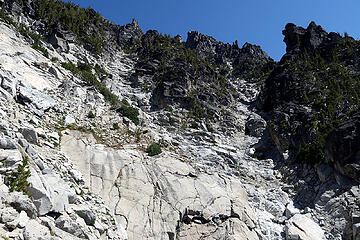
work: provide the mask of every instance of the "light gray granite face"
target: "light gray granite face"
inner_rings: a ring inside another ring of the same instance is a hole
[[[333,172],[325,167],[318,166],[318,174],[324,182],[318,185],[318,195],[311,208],[302,209],[293,202],[297,189],[288,185],[284,179],[294,177],[291,170],[280,171],[275,158],[258,160],[254,154],[256,149],[266,148],[260,141],[267,127],[267,122],[250,105],[259,92],[259,86],[241,79],[231,79],[239,94],[239,100],[234,103],[230,128],[224,128],[221,123],[213,123],[214,132],[209,131],[207,124],[201,121],[197,130],[170,123],[168,113],[164,111],[150,111],[150,94],[132,86],[128,78],[133,71],[137,60],[116,48],[112,54],[105,54],[100,58],[95,58],[81,46],[74,43],[66,43],[67,51],[55,50],[48,44],[44,44],[51,57],[56,57],[61,61],[83,61],[103,66],[113,77],[102,81],[121,99],[125,99],[140,112],[141,125],[137,126],[127,119],[114,111],[101,94],[62,67],[41,55],[12,27],[0,21],[0,218],[0,235],[12,239],[106,239],[150,240],[199,239],[259,239],[263,240],[282,239],[336,239],[357,216],[351,216],[346,206],[354,202],[359,195],[359,186],[352,186],[348,192],[336,193],[326,181]],[[27,169],[31,172],[26,189],[30,196],[8,190],[7,178],[21,166],[26,158],[29,162]],[[144,150],[152,142],[160,140],[167,143],[160,155],[149,157]],[[175,106],[171,117],[182,124],[187,125],[181,110]],[[358,236],[360,227],[354,221],[354,236]],[[96,115],[94,119],[86,117],[91,110]],[[313,172],[309,171],[309,175],[316,177]],[[339,176],[338,181],[347,181]],[[113,128],[115,122],[120,129]]]

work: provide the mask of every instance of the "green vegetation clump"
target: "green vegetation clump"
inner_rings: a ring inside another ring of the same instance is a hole
[[[0,11],[0,19],[4,20],[7,23],[14,26],[19,32],[22,35],[29,38],[33,40],[32,48],[41,52],[45,57],[49,58],[49,54],[47,50],[43,47],[41,45],[42,37],[38,34],[30,30],[26,25],[22,24],[19,25],[12,20],[13,19],[8,16],[7,16],[3,8]]]
[[[249,80],[255,79],[262,80],[260,83],[263,83],[264,81],[270,74],[273,69],[271,67],[267,66],[265,62],[263,62],[253,59],[252,59],[245,63],[242,63],[235,67],[233,71],[234,76],[240,77]]]
[[[16,26],[16,24],[11,17],[9,17],[6,13],[3,8],[1,9],[0,10],[0,18],[8,24],[15,26]]]
[[[164,35],[151,31],[146,34],[142,43],[136,50],[140,58],[140,64],[148,65],[148,62],[157,62],[156,71],[150,85],[142,83],[142,88],[146,91],[152,90],[162,92],[164,88],[164,83],[170,83],[170,92],[177,96],[176,98],[169,96],[175,101],[179,101],[189,112],[189,117],[196,119],[206,119],[213,122],[215,116],[217,116],[209,105],[215,106],[219,103],[226,105],[231,104],[231,97],[236,93],[235,89],[228,79],[230,73],[230,69],[222,64],[216,62],[216,60],[202,56],[194,49],[187,47],[186,44],[165,34]],[[157,101],[153,104],[160,108],[164,108],[168,107],[166,101]]]
[[[23,160],[22,164],[18,166],[17,170],[12,171],[9,175],[5,177],[5,182],[11,192],[15,191],[22,192],[28,195],[29,195],[28,188],[30,185],[27,180],[31,175],[30,171],[28,167],[28,157],[26,156]]]
[[[40,51],[43,55],[44,56],[47,58],[49,58],[49,54],[47,50],[44,48],[38,45],[32,45],[32,49],[33,48],[36,50]]]
[[[113,129],[116,130],[120,128],[118,123],[116,122],[114,122],[113,125]]]
[[[163,152],[162,151],[160,144],[156,143],[152,143],[147,147],[146,152],[147,152],[149,156],[154,156],[159,154]]]
[[[96,117],[96,115],[91,111],[90,110],[87,116],[88,118],[92,118],[92,119]]]
[[[70,71],[75,74],[79,74],[80,72],[80,71],[77,67],[76,65],[71,62],[63,62],[62,61],[61,66],[64,68]]]
[[[107,73],[105,69],[98,64],[97,63],[94,67],[94,69],[98,77],[101,78],[105,76],[105,77],[109,77],[112,78],[112,76],[108,73]]]
[[[131,131],[129,128],[127,131],[127,135],[128,134],[134,137],[135,137],[136,142],[140,142],[142,133],[140,129],[135,130],[137,131]]]
[[[70,71],[74,74],[79,76],[88,84],[95,87],[104,97],[106,101],[110,102],[110,104],[117,107],[119,106],[118,111],[124,116],[130,119],[134,124],[139,125],[140,121],[139,120],[139,113],[137,109],[129,105],[128,101],[119,101],[118,97],[109,90],[104,83],[100,82],[95,75],[91,72],[93,68],[90,64],[78,62],[76,66],[73,62],[63,62],[62,65],[64,68]],[[103,68],[99,67],[101,66],[96,67],[98,70]]]
[[[108,22],[97,12],[90,8],[82,8],[70,1],[66,2],[58,0],[21,0],[22,7],[26,4],[30,4],[34,6],[36,19],[45,23],[46,30],[49,35],[56,34],[59,30],[70,31],[74,33],[77,39],[85,48],[94,52],[97,54],[101,54],[103,50],[105,43],[102,37],[104,35],[105,29],[110,29]],[[6,22],[15,26],[17,25],[11,18],[7,16],[4,10],[4,6],[12,4],[12,1],[5,1],[5,3],[1,4],[0,17]],[[43,52],[43,49],[39,45],[35,44],[34,48]]]
[[[140,122],[138,116],[139,118],[139,111],[135,108],[129,105],[130,104],[126,101],[122,101],[120,104],[120,108],[118,110],[122,115],[130,119],[135,125],[139,125]]]
[[[45,57],[49,58],[49,54],[47,50],[43,47],[40,45],[42,40],[43,40],[41,36],[39,34],[35,33],[28,28],[28,27],[23,24],[21,24],[18,28],[19,31],[23,36],[31,38],[33,41],[32,48],[41,52]]]
[[[289,60],[282,67],[281,73],[286,73],[287,78],[278,79],[275,81],[284,81],[277,86],[283,86],[283,89],[271,89],[270,97],[268,101],[270,108],[274,109],[279,104],[286,102],[291,102],[295,104],[310,107],[312,112],[307,120],[302,122],[301,129],[294,130],[292,134],[292,139],[300,139],[298,144],[293,146],[296,153],[295,159],[299,162],[314,164],[325,160],[325,146],[326,140],[331,131],[347,118],[351,113],[358,110],[360,105],[360,74],[358,61],[358,57],[360,46],[360,42],[345,36],[337,44],[316,49],[313,53],[309,54],[306,51]],[[294,116],[294,121],[301,119],[301,116]]]
[[[104,20],[99,13],[90,8],[85,9],[80,7],[72,2],[66,2],[55,0],[35,0],[36,8],[35,8],[37,17],[46,22],[47,30],[49,34],[56,33],[60,25],[65,31],[72,31],[76,36],[78,41],[90,50],[93,50],[96,54],[101,54],[103,50],[104,42],[101,38],[104,32],[104,30],[107,26]]]
[[[105,85],[104,83],[100,82],[94,74],[92,74],[91,69],[92,71],[92,66],[86,63],[78,62],[76,66],[73,62],[64,62],[60,65],[66,69],[70,71],[74,74],[79,76],[88,84],[95,87],[104,97],[106,101],[110,102],[112,105],[116,105],[120,103],[117,96],[110,91]]]

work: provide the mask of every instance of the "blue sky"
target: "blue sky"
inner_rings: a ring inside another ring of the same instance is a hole
[[[347,32],[357,40],[360,33],[360,1],[356,0],[258,0],[134,0],[72,0],[84,8],[90,6],[107,18],[121,25],[131,22],[132,18],[137,19],[144,32],[151,29],[174,36],[178,34],[182,35],[185,41],[188,30],[195,30],[213,37],[220,41],[232,43],[236,40],[242,45],[247,42],[261,46],[274,60],[279,60],[286,50],[283,41],[282,31],[287,22],[291,22],[301,26],[306,27],[312,20],[323,27],[328,32],[332,31],[342,33]]]

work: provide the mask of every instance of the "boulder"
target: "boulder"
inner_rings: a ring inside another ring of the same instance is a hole
[[[65,125],[69,125],[77,123],[76,122],[75,118],[70,115],[68,115],[66,116],[64,121]]]
[[[15,149],[17,148],[15,144],[11,139],[7,138],[0,138],[0,149]]]
[[[39,144],[39,141],[37,131],[34,130],[36,129],[30,128],[20,128],[19,132],[20,132],[27,141],[33,144]]]
[[[42,116],[44,112],[56,106],[57,105],[54,99],[47,95],[41,92],[34,88],[29,84],[24,82],[21,82],[19,88],[18,86],[17,100],[18,102],[23,103],[27,105],[33,110],[35,114]]]
[[[66,207],[69,203],[69,198],[75,194],[74,190],[69,187],[59,175],[55,173],[48,169],[45,169],[41,172],[37,169],[30,167],[31,175],[28,179],[30,186],[28,189],[30,194],[32,195],[33,201],[38,211],[39,215],[44,215],[50,212],[60,213],[64,212]]]
[[[304,215],[299,214],[295,214],[286,224],[285,227],[286,239],[289,240],[321,240],[325,239],[324,231],[322,230],[320,226],[308,217]]]
[[[59,48],[63,51],[67,51],[68,50],[68,46],[66,40],[60,37],[59,37],[57,33],[52,33],[49,38],[49,40],[48,38],[50,44],[52,44],[54,48]]]
[[[6,223],[14,221],[19,215],[19,214],[15,209],[10,207],[11,208],[5,208],[1,209],[0,216],[0,220],[2,223]]]
[[[253,114],[248,118],[246,123],[245,126],[245,134],[255,137],[261,137],[267,125],[265,120],[260,117],[260,116]]]
[[[18,226],[19,228],[23,228],[25,227],[29,220],[29,218],[26,212],[25,211],[21,211],[18,218]]]
[[[56,227],[60,228],[60,229],[77,237],[79,237],[83,235],[83,232],[80,226],[75,222],[68,216],[67,215],[63,215],[56,219],[55,223]]]
[[[84,175],[83,177],[82,173],[77,170],[73,169],[72,169],[70,170],[69,171],[70,175],[74,178],[75,181],[80,184],[84,184],[85,182]]]
[[[45,226],[41,224],[41,223],[34,219],[31,219],[26,225],[23,234],[23,236],[25,240],[29,240],[46,239],[50,239],[51,235],[50,230]]]
[[[77,206],[73,208],[73,209],[77,215],[84,219],[85,223],[88,225],[93,225],[95,224],[96,216],[89,208],[88,206]]]
[[[16,95],[17,90],[16,90],[18,82],[16,79],[17,78],[12,78],[4,76],[2,79],[1,86],[4,89],[14,98]]]
[[[295,215],[295,214],[299,214],[300,212],[300,210],[299,209],[295,207],[293,202],[290,202],[286,207],[285,211],[285,215],[288,219]]]
[[[58,143],[60,139],[60,137],[58,133],[56,132],[51,132],[47,134],[48,137],[54,140]]]
[[[18,192],[12,192],[8,197],[6,200],[6,202],[18,211],[21,212],[26,212],[27,216],[33,219],[38,215],[38,212],[35,205],[34,204],[30,199],[29,197]]]
[[[6,101],[13,101],[13,97],[5,90],[2,88],[0,88],[0,98]]]
[[[55,67],[51,66],[49,69],[49,72],[55,76],[57,78],[58,78],[60,73],[59,72]]]
[[[6,166],[9,167],[15,168],[22,163],[23,159],[22,154],[17,150],[4,150],[0,149],[0,161],[4,161]]]

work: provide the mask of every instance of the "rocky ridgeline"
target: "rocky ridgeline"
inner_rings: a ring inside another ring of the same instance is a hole
[[[358,60],[359,42],[347,35],[343,36],[337,33],[328,33],[312,21],[306,29],[292,24],[287,24],[283,32],[288,50],[267,80],[257,102],[259,108],[270,114],[269,121],[269,134],[276,147],[281,155],[279,166],[283,171],[288,183],[294,186],[294,201],[304,208],[308,206],[315,208],[317,216],[333,236],[341,235],[345,239],[358,239],[358,227],[359,204],[358,200],[359,166],[358,150],[359,146],[358,138],[359,134],[358,120],[359,102],[358,94],[359,78],[359,67]]]
[[[306,29],[287,24],[284,34],[288,49],[280,63],[275,63],[260,47],[246,43],[241,49],[237,44],[225,44],[197,32],[189,32],[186,43],[178,36],[173,38],[151,30],[144,34],[136,21],[121,27],[109,22],[90,9],[78,12],[97,21],[83,23],[92,39],[85,38],[78,32],[67,29],[66,25],[49,26],[49,16],[39,10],[47,0],[6,1],[0,25],[0,117],[0,192],[0,238],[9,239],[298,239],[359,239],[359,227],[357,211],[359,188],[353,179],[357,179],[358,115],[353,113],[342,123],[335,126],[324,146],[324,159],[314,166],[300,161],[294,163],[296,148],[312,139],[313,135],[298,137],[299,130],[289,128],[307,123],[294,117],[301,116],[306,119],[317,110],[312,103],[314,99],[307,91],[308,103],[291,101],[279,93],[286,94],[286,85],[302,63],[304,52],[309,55],[328,52],[325,47],[334,45],[332,36],[313,23]],[[153,157],[147,146],[155,143],[162,148],[162,152]],[[295,98],[302,95],[296,91],[288,96]],[[54,7],[72,7],[58,2]],[[43,40],[36,38],[38,32]],[[315,70],[305,70],[313,74]],[[99,24],[103,26],[101,34]],[[257,110],[255,104],[263,111]]]

